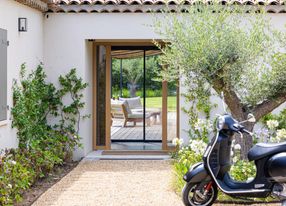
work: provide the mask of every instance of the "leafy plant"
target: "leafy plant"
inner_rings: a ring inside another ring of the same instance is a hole
[[[13,203],[21,200],[21,196],[23,191],[31,186],[37,179],[45,176],[53,169],[55,165],[61,164],[65,161],[70,160],[73,151],[75,147],[80,146],[79,127],[80,120],[88,115],[81,115],[81,110],[86,105],[82,100],[83,96],[82,92],[88,85],[82,81],[82,79],[77,77],[75,68],[67,74],[59,77],[60,87],[58,90],[53,84],[46,82],[46,75],[43,68],[43,65],[39,65],[36,70],[26,76],[26,65],[22,64],[20,74],[20,82],[14,82],[13,89],[14,106],[12,109],[13,123],[13,127],[17,128],[17,134],[19,141],[19,148],[5,151],[5,153],[0,155],[0,205],[13,205]],[[68,101],[70,99],[69,104],[62,103],[64,99]],[[49,124],[49,122],[55,122],[56,120],[60,121],[55,124]]]
[[[46,75],[44,72],[42,65],[39,65],[35,71],[34,71],[26,77],[26,68],[24,63],[21,67],[20,78],[20,84],[14,81],[13,88],[13,93],[14,107],[12,108],[13,122],[12,126],[17,128],[17,136],[19,140],[19,147],[28,149],[38,147],[45,146],[45,144],[39,145],[42,141],[43,143],[49,137],[49,133],[52,127],[47,123],[47,116],[54,113],[57,111],[60,100],[57,96],[56,89],[53,84],[45,82]]]

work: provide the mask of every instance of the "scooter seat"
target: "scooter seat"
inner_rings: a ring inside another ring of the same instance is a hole
[[[284,152],[286,151],[286,142],[282,142],[284,143],[259,143],[255,145],[255,146],[251,148],[248,154],[248,158],[250,162],[251,161],[261,159],[267,156],[273,155],[277,153]]]

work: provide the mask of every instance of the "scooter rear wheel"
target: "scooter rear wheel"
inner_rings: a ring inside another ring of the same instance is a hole
[[[205,186],[198,188],[198,187],[200,183],[195,184],[193,183],[187,183],[184,187],[182,195],[183,201],[186,206],[208,206],[212,205],[217,198],[218,192],[216,185],[213,184],[210,189],[208,193],[205,195],[203,195]],[[206,185],[208,184],[207,182]]]

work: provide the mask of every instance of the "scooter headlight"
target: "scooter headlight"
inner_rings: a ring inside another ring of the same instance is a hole
[[[225,118],[223,116],[219,116],[221,117],[218,117],[217,122],[217,128],[218,130],[222,130],[224,126],[225,122]]]

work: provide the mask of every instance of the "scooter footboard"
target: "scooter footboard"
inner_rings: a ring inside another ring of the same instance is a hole
[[[202,162],[195,165],[184,175],[183,179],[187,182],[195,183],[204,181],[208,181],[212,179],[211,178],[209,174],[207,172],[204,167],[204,164]]]

